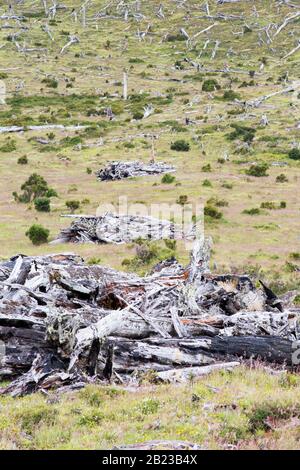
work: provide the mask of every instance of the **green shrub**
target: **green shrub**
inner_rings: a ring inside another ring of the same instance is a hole
[[[288,152],[288,157],[291,159],[296,160],[300,160],[300,149],[294,148],[292,149]]]
[[[23,156],[18,158],[18,159],[17,163],[21,165],[29,164],[28,163],[28,159],[26,155]]]
[[[46,197],[39,197],[41,198],[36,198],[34,201],[35,209],[40,212],[50,212],[50,199]]]
[[[212,184],[210,180],[206,179],[205,179],[202,184],[202,186],[207,187],[212,187]]]
[[[124,148],[131,149],[135,148],[135,147],[134,143],[130,142],[125,142],[124,144]]]
[[[226,135],[227,140],[231,140],[230,141],[238,139],[248,143],[251,143],[255,137],[256,129],[242,125],[236,124],[232,124],[231,127],[235,129],[234,131]]]
[[[186,141],[182,139],[183,140],[178,140],[172,143],[170,149],[176,151],[187,152],[190,150],[190,146],[189,142]]]
[[[143,60],[139,58],[130,58],[129,61],[129,63],[134,64],[144,63],[144,60]]]
[[[228,207],[229,203],[225,200],[223,199],[219,199],[216,197],[211,197],[207,202],[207,204],[211,206],[222,207]]]
[[[48,188],[48,185],[44,178],[36,173],[33,173],[25,182],[21,187],[21,189],[23,192],[20,196],[16,192],[12,193],[16,201],[26,203],[30,202],[30,201],[40,197],[45,197],[50,188]]]
[[[201,172],[211,172],[212,170],[211,165],[209,164],[205,164],[207,165],[202,166],[201,170],[203,171]]]
[[[9,137],[6,139],[6,143],[1,146],[0,148],[0,152],[7,153],[8,153],[12,152],[16,150],[16,144],[15,140]]]
[[[46,85],[47,87],[56,89],[58,86],[58,81],[56,79],[50,78],[44,78],[42,81],[42,83]]]
[[[282,173],[283,174],[278,175],[276,178],[276,183],[283,183],[288,182],[288,179],[286,175]]]
[[[145,398],[138,404],[137,408],[137,412],[138,410],[141,414],[146,415],[152,414],[157,412],[159,408],[160,404],[160,402],[156,399],[149,398]]]
[[[175,176],[168,173],[167,173],[162,177],[161,182],[164,184],[170,184],[174,182],[176,178],[175,177]]]
[[[223,99],[226,101],[234,101],[235,99],[240,100],[241,98],[241,96],[237,93],[232,90],[226,90],[223,95]]]
[[[177,202],[177,204],[184,206],[186,203],[187,205],[188,200],[188,196],[186,195],[180,195],[176,202]]]
[[[258,163],[260,164],[251,165],[251,166],[247,171],[246,169],[246,174],[250,176],[259,177],[264,177],[268,176],[267,171],[269,167],[267,163]]]
[[[78,208],[79,210],[80,205],[80,201],[76,200],[68,200],[67,202],[66,200],[66,204],[65,202],[67,208],[72,212],[70,213],[74,213]]]
[[[66,137],[60,141],[60,144],[64,147],[70,147],[78,145],[82,143],[82,138],[79,136],[77,136],[71,137],[68,136]]]
[[[133,119],[135,120],[139,120],[143,119],[144,113],[141,111],[135,111],[133,114]]]
[[[222,212],[218,210],[218,209],[213,206],[209,205],[206,205],[204,208],[204,215],[209,217],[213,219],[217,219],[217,220],[222,218],[223,216]]]
[[[226,181],[224,181],[221,186],[222,187],[229,190],[233,189],[233,184]]]
[[[168,34],[166,38],[166,41],[169,42],[181,41],[185,41],[185,37],[181,34]]]
[[[54,197],[58,197],[58,195],[56,191],[52,188],[48,188],[48,189],[45,194],[45,197],[49,198]]]
[[[243,212],[243,214],[254,216],[256,215],[260,215],[261,212],[259,208],[252,208],[250,209],[245,209]]]
[[[49,232],[49,230],[38,224],[33,224],[26,233],[26,235],[31,241],[34,245],[40,245],[48,242]]]
[[[209,80],[205,80],[202,85],[202,91],[208,92],[212,92],[221,88],[217,81],[214,79],[207,79]]]

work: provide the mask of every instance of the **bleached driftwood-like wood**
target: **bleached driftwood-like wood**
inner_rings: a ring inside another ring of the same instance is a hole
[[[295,53],[299,50],[300,50],[300,39],[298,45],[294,48],[288,53],[282,58],[285,59],[286,59]]]
[[[267,95],[264,95],[259,98],[252,100],[250,100],[246,102],[246,106],[253,107],[258,107],[265,101],[275,96],[295,91],[300,88],[300,82],[295,82],[294,84],[290,86],[275,92],[271,93]]]
[[[128,97],[128,74],[126,70],[124,70],[123,75],[123,99],[126,101]]]
[[[186,383],[196,379],[204,376],[209,375],[214,372],[220,370],[228,370],[230,371],[234,368],[239,366],[240,362],[235,361],[233,362],[229,362],[213,364],[208,366],[193,367],[174,369],[158,372],[156,374],[157,379],[163,382],[172,383]]]
[[[63,46],[60,52],[60,54],[63,54],[65,50],[73,44],[79,43],[79,39],[78,37],[74,35],[70,35],[69,37],[69,41]]]
[[[273,37],[274,38],[291,22],[292,22],[298,18],[300,17],[300,11],[297,11],[295,14],[291,15],[286,18],[285,19],[278,28],[274,34]]]

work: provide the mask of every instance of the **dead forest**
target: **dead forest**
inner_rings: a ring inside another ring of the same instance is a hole
[[[300,337],[299,276],[299,191],[300,129],[299,96],[300,8],[297,2],[277,0],[262,2],[236,0],[100,1],[89,0],[72,2],[15,0],[0,6],[0,54],[4,53],[0,76],[6,88],[0,113],[1,158],[11,155],[19,157],[15,167],[7,161],[1,167],[0,180],[4,190],[0,232],[4,241],[0,264],[0,380],[7,381],[0,394],[18,397],[40,391],[47,396],[51,390],[66,392],[80,389],[89,384],[139,385],[146,378],[153,383],[185,383],[220,369],[229,370],[256,359],[270,366],[297,370]],[[193,231],[182,232],[179,220],[156,220],[151,217],[118,214],[116,200],[123,193],[137,203],[176,202],[182,207],[203,197],[206,236],[198,239]],[[181,262],[182,252],[144,265],[146,275],[107,266],[111,257],[115,263],[141,239],[147,242],[194,241],[187,263]],[[237,269],[222,271],[226,256],[236,258],[257,242],[257,246],[243,258]],[[256,265],[266,261],[280,273],[270,283]],[[29,220],[45,227],[42,242],[30,237]],[[114,201],[116,211],[96,215],[97,203]],[[104,257],[105,262],[86,262],[84,249],[90,258]],[[254,260],[257,272],[247,272],[248,260]],[[282,259],[288,280],[282,289]],[[214,254],[215,245],[219,263],[210,261]]]

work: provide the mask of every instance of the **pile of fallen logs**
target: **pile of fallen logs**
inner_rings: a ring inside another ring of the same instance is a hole
[[[51,242],[52,244],[65,243],[83,243],[87,242],[94,243],[111,243],[116,244],[129,243],[139,238],[149,240],[176,239],[182,239],[184,236],[181,228],[173,223],[166,220],[161,220],[148,216],[126,215],[122,215],[111,213],[107,213],[99,217],[95,216],[69,215],[64,217],[70,217],[74,219],[70,227],[62,230],[56,239]],[[186,237],[190,236],[186,233]]]
[[[160,263],[150,274],[142,278],[134,274],[119,272],[100,265],[86,265],[82,259],[72,254],[64,254],[30,257],[20,255],[0,264],[0,378],[13,380],[2,392],[18,396],[38,390],[45,391],[55,388],[61,391],[79,388],[90,382],[113,381],[119,383],[138,382],[146,373],[154,381],[182,381],[205,374],[215,369],[236,367],[241,357],[253,357],[277,363],[293,364],[293,346],[300,337],[299,312],[291,303],[292,294],[279,299],[264,283],[260,290],[255,287],[248,276],[210,274],[208,269],[209,249],[207,241],[198,240],[195,244],[189,266],[183,267],[175,259]]]
[[[174,166],[161,162],[157,162],[153,161],[147,164],[139,161],[114,161],[109,163],[106,167],[100,170],[96,173],[97,178],[102,181],[117,180],[133,177],[142,176],[154,175],[166,173],[170,173],[176,171]]]

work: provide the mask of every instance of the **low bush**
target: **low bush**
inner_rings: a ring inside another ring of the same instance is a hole
[[[46,197],[39,197],[41,198],[36,198],[34,201],[35,209],[40,212],[50,212],[50,199]]]
[[[295,148],[291,149],[288,153],[288,157],[293,160],[300,160],[300,149]]]
[[[28,164],[28,158],[25,154],[24,156],[18,158],[18,159],[17,163],[21,165],[25,165]]]
[[[170,149],[176,151],[187,152],[190,150],[190,146],[189,142],[186,141],[182,139],[183,140],[178,140],[172,143]]]
[[[218,220],[222,218],[223,216],[222,212],[220,211],[215,207],[207,204],[204,208],[204,215],[209,217],[213,219],[217,219]]]
[[[246,169],[246,174],[250,176],[259,177],[264,177],[268,176],[267,171],[269,167],[267,163],[258,163],[260,164],[251,165],[251,166],[247,171]]]
[[[50,234],[49,230],[38,224],[33,224],[26,233],[26,235],[31,241],[34,245],[40,245],[48,242],[49,232]]]
[[[70,210],[72,214],[77,210],[80,208],[80,201],[76,200],[69,200],[65,202],[66,206],[69,210]]]
[[[202,91],[208,92],[212,92],[221,88],[217,81],[214,79],[207,79],[209,80],[205,80],[202,85]]]
[[[164,184],[170,184],[174,182],[176,178],[175,177],[175,176],[168,173],[167,173],[162,177],[161,182]]]

